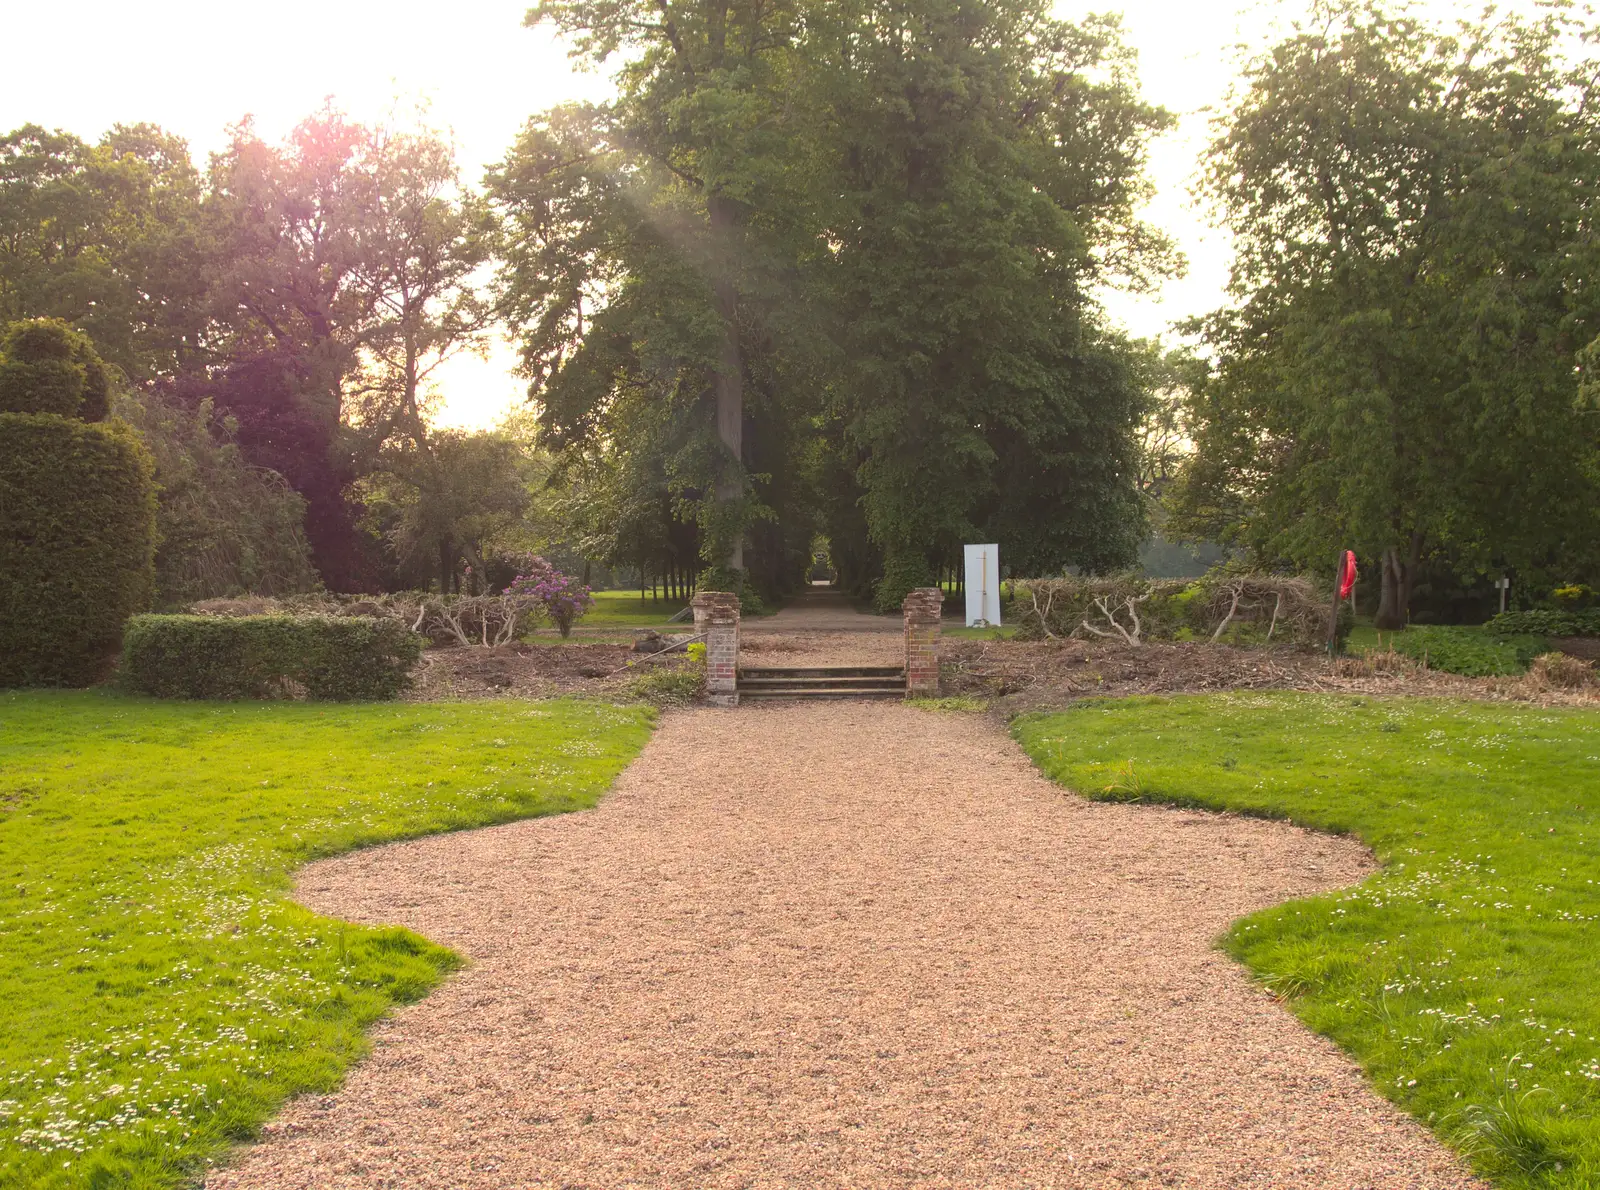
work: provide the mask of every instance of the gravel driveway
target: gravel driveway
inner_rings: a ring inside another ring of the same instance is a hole
[[[316,911],[373,923],[403,923],[468,955],[471,967],[377,1030],[375,1052],[334,1096],[301,1099],[209,1187],[335,1188],[1120,1187],[1450,1188],[1476,1185],[1428,1133],[1373,1093],[1336,1047],[1311,1035],[1210,944],[1230,919],[1262,905],[1360,880],[1371,864],[1359,846],[1264,821],[1079,801],[1050,785],[986,717],[919,712],[891,704],[833,703],[673,713],[598,810],[364,851],[308,868],[297,895]]]

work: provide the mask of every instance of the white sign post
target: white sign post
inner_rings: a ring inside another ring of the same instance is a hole
[[[966,610],[966,626],[997,626],[1001,624],[999,551],[997,544],[964,545]]]

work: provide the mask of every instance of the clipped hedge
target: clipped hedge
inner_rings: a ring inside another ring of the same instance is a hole
[[[0,686],[83,686],[98,680],[115,653],[125,618],[149,607],[154,581],[155,496],[150,458],[130,430],[119,424],[93,424],[52,414],[0,412]]]
[[[1493,617],[1484,627],[1487,631],[1502,635],[1528,635],[1550,637],[1600,636],[1600,608],[1574,611],[1558,610],[1541,610],[1506,612]]]
[[[422,638],[393,621],[369,617],[144,615],[132,618],[125,631],[120,680],[130,690],[167,698],[220,699],[289,697],[300,695],[314,700],[378,700],[394,698],[408,686],[410,670],[421,654]]]

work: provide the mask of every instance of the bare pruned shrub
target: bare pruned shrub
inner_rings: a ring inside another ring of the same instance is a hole
[[[1317,648],[1326,639],[1329,611],[1326,598],[1312,581],[1301,577],[1258,574],[1225,567],[1194,581],[1153,580],[1132,574],[1098,578],[1068,577],[1017,581],[1013,612],[1023,639],[1104,638],[1135,646],[1151,639],[1193,639],[1219,641],[1229,634],[1266,643],[1282,642]]]
[[[1575,690],[1593,686],[1598,682],[1594,666],[1589,662],[1557,651],[1536,656],[1530,663],[1526,678],[1528,684],[1542,689],[1561,690]]]
[[[516,641],[536,610],[531,597],[508,595],[485,595],[481,596],[427,596],[419,601],[411,628],[438,642],[495,647]]]

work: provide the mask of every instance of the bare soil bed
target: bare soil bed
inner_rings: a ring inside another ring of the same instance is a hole
[[[455,647],[427,649],[413,674],[413,684],[406,697],[414,701],[517,697],[545,697],[567,694],[606,698],[620,696],[643,666],[629,666],[642,658],[627,645],[578,643],[547,645],[516,644],[498,647]],[[652,665],[675,663],[664,659],[645,663]]]
[[[1076,1188],[1137,1187],[1462,1190],[1479,1184],[1420,1126],[1375,1094],[1337,1048],[1307,1031],[1211,944],[1229,920],[1262,906],[1354,882],[1372,869],[1360,846],[1265,820],[1081,801],[1050,785],[987,716],[934,714],[888,704],[837,704],[673,713],[598,810],[361,851],[307,868],[296,895],[317,912],[409,926],[466,954],[471,964],[443,988],[379,1028],[375,1051],[338,1093],[294,1102],[263,1143],[208,1179],[210,1190],[600,1188]]]

